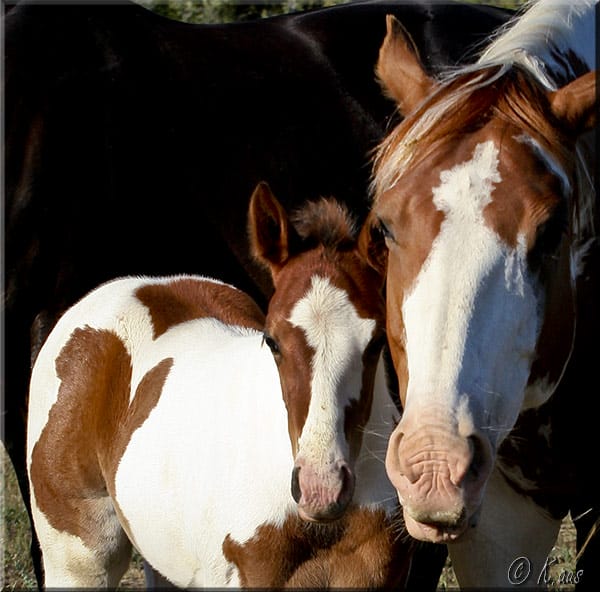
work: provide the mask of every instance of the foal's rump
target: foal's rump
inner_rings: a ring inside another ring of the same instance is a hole
[[[30,387],[30,398],[36,402],[28,414],[27,454],[30,460],[32,445],[36,443],[61,389],[66,390],[66,375],[77,377],[77,388],[70,389],[80,392],[82,387],[80,373],[86,371],[95,391],[100,390],[100,374],[117,375],[117,362],[131,367],[131,380],[124,387],[127,391],[137,388],[143,375],[151,369],[152,361],[161,353],[154,340],[179,323],[199,318],[212,319],[209,323],[217,323],[219,318],[226,318],[228,308],[238,311],[236,317],[227,318],[228,324],[261,330],[263,320],[262,314],[250,298],[231,286],[200,276],[175,276],[153,279],[138,277],[121,278],[102,285],[94,290],[65,312],[48,338],[39,354],[33,369]],[[113,403],[117,398],[115,391],[117,385],[111,383]],[[100,361],[109,366],[100,369]],[[129,400],[129,391],[124,397]]]
[[[127,278],[108,283],[88,295],[64,315],[41,350],[32,374],[27,448],[33,510],[44,553],[46,585],[116,586],[129,561],[130,540],[161,572],[178,585],[225,585],[234,577],[220,549],[227,534],[242,541],[249,537],[258,523],[273,519],[269,507],[284,509],[293,504],[288,483],[268,478],[268,470],[289,475],[292,458],[277,369],[269,348],[263,347],[260,317],[250,299],[234,288],[198,276],[160,279]],[[235,511],[240,502],[253,511],[243,513]]]

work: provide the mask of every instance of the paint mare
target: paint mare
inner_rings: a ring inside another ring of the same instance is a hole
[[[254,252],[270,269],[276,289],[265,318],[253,300],[232,286],[198,276],[119,279],[98,287],[65,313],[45,343],[33,369],[28,430],[28,463],[35,525],[42,547],[47,587],[117,585],[129,562],[131,542],[162,575],[178,586],[242,586],[379,587],[402,583],[409,569],[409,545],[400,543],[391,525],[398,505],[394,490],[385,473],[384,450],[395,421],[396,409],[388,393],[381,358],[384,335],[382,279],[366,262],[344,210],[333,201],[314,202],[299,213],[294,227],[266,185],[260,184],[250,200],[250,228]]]
[[[394,17],[388,17],[388,31],[378,62],[378,75],[406,118],[381,144],[376,157],[374,215],[387,243],[387,331],[405,412],[388,445],[387,470],[401,500],[408,531],[419,540],[446,542],[461,586],[508,586],[525,575],[529,584],[538,584],[562,519],[569,509],[577,524],[580,548],[599,513],[598,487],[593,482],[597,458],[597,337],[599,333],[598,245],[593,225],[598,223],[591,180],[593,143],[585,132],[594,124],[597,106],[594,74],[595,4],[589,1],[558,3],[544,0],[532,6],[485,49],[478,62],[436,82],[423,70],[410,37]],[[596,559],[578,563],[582,582],[597,586],[592,572],[600,562],[597,537],[585,550]],[[526,557],[532,571],[509,571],[518,557]]]

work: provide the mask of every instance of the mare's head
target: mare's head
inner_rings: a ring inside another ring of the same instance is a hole
[[[269,304],[266,320],[264,342],[271,350],[278,366],[283,395],[288,414],[288,427],[295,465],[290,476],[292,494],[297,503],[301,517],[312,522],[338,519],[352,500],[355,482],[354,464],[361,446],[362,430],[370,415],[375,374],[384,340],[384,306],[381,274],[369,265],[360,247],[368,242],[357,234],[347,213],[341,205],[330,199],[309,203],[290,218],[264,182],[256,188],[251,200],[249,215],[250,236],[254,255],[268,267],[271,273],[275,290]]]
[[[380,145],[375,164],[373,224],[379,224],[387,246],[387,332],[405,412],[389,443],[386,466],[403,505],[407,529],[416,538],[438,542],[455,541],[476,518],[500,442],[513,427],[522,408],[540,405],[550,396],[568,360],[574,338],[574,291],[584,200],[577,188],[576,138],[593,120],[595,92],[594,74],[588,74],[555,91],[547,91],[523,66],[498,64],[467,69],[442,84],[431,80],[422,67],[410,38],[396,20],[388,16],[388,33],[380,53],[377,74],[406,117]]]

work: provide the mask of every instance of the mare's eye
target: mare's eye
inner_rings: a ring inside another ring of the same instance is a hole
[[[558,250],[564,237],[568,227],[568,221],[566,207],[561,203],[555,210],[550,218],[537,229],[537,234],[534,246],[528,256],[530,264],[535,268],[540,266],[543,261],[550,260],[556,260],[558,255]]]
[[[278,344],[273,337],[266,333],[263,336],[263,343],[267,345],[273,354],[274,355],[279,355],[281,352]]]
[[[387,224],[380,218],[378,218],[378,226],[379,230],[385,239],[387,239],[392,241],[396,240],[393,233]]]

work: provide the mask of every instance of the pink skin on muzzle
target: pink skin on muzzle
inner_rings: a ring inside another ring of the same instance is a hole
[[[487,480],[492,470],[492,456],[490,443],[478,434],[462,436],[441,425],[427,425],[411,431],[402,421],[393,433],[388,446],[386,465],[388,476],[396,489],[403,508],[407,530],[414,538],[428,542],[445,543],[455,540],[475,523]]]
[[[326,522],[336,520],[342,516],[353,497],[355,482],[354,474],[346,462],[340,461],[330,464],[323,470],[318,471],[300,459],[292,472],[292,481],[291,485],[292,495],[297,504],[300,517],[305,520],[315,522]]]

